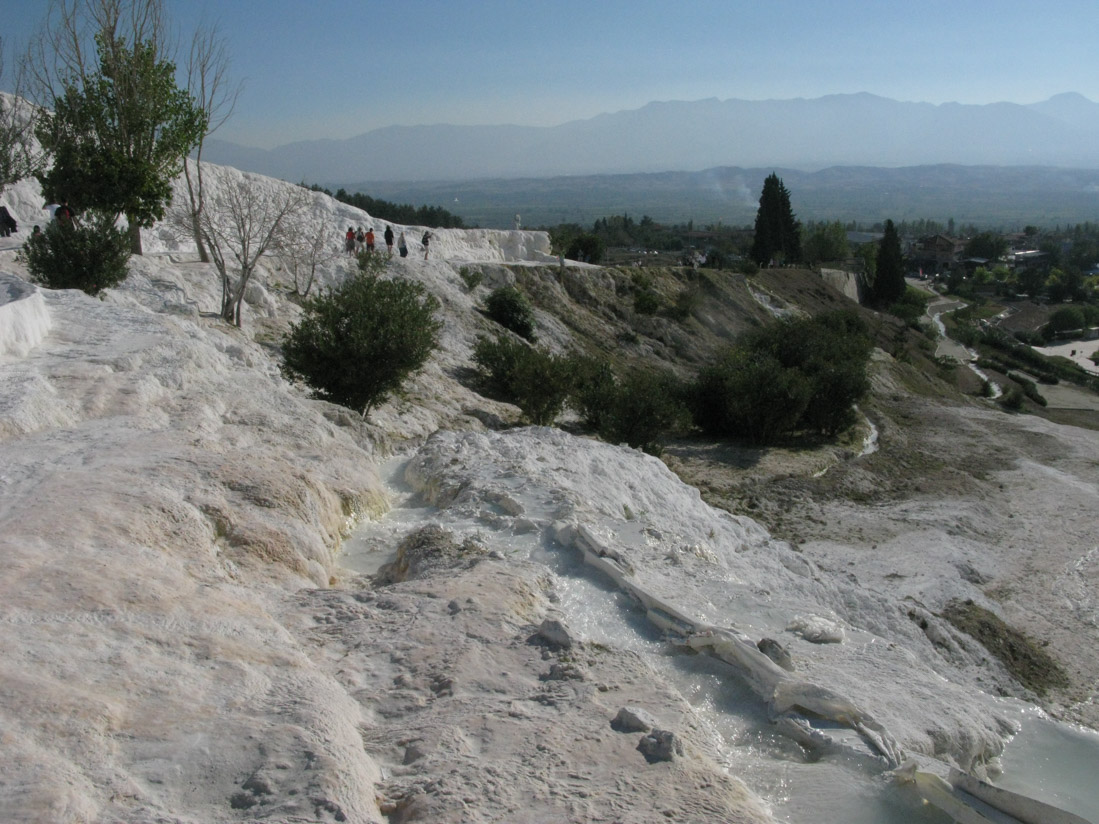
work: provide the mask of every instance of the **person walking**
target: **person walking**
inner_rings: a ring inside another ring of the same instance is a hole
[[[391,226],[387,225],[383,234],[383,235],[387,248],[388,257],[392,258],[394,241],[394,234]]]
[[[408,250],[405,237],[403,230],[402,230],[399,236],[398,241],[398,250],[401,258],[407,257],[408,253]]]
[[[365,237],[366,249],[368,253],[373,253],[375,250],[375,236],[372,227],[369,227],[366,233]]]
[[[428,258],[429,252],[429,242],[432,237],[430,231],[425,231],[422,237],[422,243],[424,251],[424,258],[425,262]]]
[[[355,255],[356,238],[356,234],[353,228],[350,225],[345,236],[345,250],[350,255]]]

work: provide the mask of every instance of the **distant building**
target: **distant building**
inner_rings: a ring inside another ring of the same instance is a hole
[[[1009,252],[1006,257],[1006,264],[1013,273],[1035,270],[1049,269],[1049,255],[1045,252],[1032,249],[1025,249]]]
[[[963,240],[942,234],[920,237],[911,247],[910,254],[913,266],[918,267],[926,273],[944,273],[952,270],[959,265],[961,255],[964,250],[965,244]]]

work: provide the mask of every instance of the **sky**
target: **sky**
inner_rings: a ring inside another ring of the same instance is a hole
[[[1099,4],[1094,0],[906,0],[680,0],[674,3],[643,0],[393,0],[387,3],[364,0],[164,0],[179,33],[189,36],[199,22],[216,23],[231,55],[231,75],[243,85],[233,117],[216,132],[216,138],[264,148],[307,139],[346,138],[389,125],[463,124],[548,126],[642,106],[656,100],[815,98],[830,94],[868,92],[897,100],[936,103],[1038,102],[1071,90],[1099,102]],[[44,13],[49,0],[0,0],[5,53],[19,52]],[[9,67],[0,82],[3,89],[13,74]]]

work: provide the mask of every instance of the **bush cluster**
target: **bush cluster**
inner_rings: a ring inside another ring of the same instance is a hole
[[[303,317],[289,332],[283,343],[284,373],[289,377],[303,380],[312,387],[316,396],[361,411],[363,417],[398,389],[405,379],[420,368],[436,348],[442,324],[434,315],[439,303],[421,284],[401,279],[383,280],[373,275],[360,273],[335,289],[305,301]]]
[[[685,426],[687,415],[681,384],[672,376],[660,370],[632,370],[620,381],[606,361],[579,355],[557,356],[501,334],[496,339],[478,338],[472,358],[479,368],[485,389],[502,399],[517,404],[529,422],[539,425],[552,425],[567,404],[577,411],[585,425],[609,443],[623,443],[655,453],[659,452],[661,441],[668,433]]]
[[[659,455],[663,440],[671,433],[685,429],[689,423],[684,384],[668,371],[657,369],[632,369],[620,380],[606,361],[584,357],[574,357],[572,361],[573,388],[569,396],[570,404],[576,409],[584,423],[604,440],[614,444],[622,443]]]
[[[530,341],[535,341],[534,329],[535,325],[533,308],[524,294],[515,286],[504,286],[493,291],[485,301],[486,311],[489,317],[505,328]]]
[[[853,406],[870,388],[867,372],[871,343],[865,325],[855,313],[844,311],[807,319],[788,319],[743,335],[715,364],[701,371],[691,390],[691,404],[696,424],[711,435],[740,437],[759,444],[772,443],[783,436],[799,431],[834,436],[851,425],[855,421]]]
[[[527,419],[536,424],[551,425],[567,404],[577,412],[585,426],[610,443],[623,443],[658,454],[663,441],[671,434],[686,430],[692,423],[710,435],[740,438],[765,445],[795,432],[834,436],[855,422],[854,404],[870,389],[867,373],[871,343],[864,324],[854,312],[839,312],[813,319],[783,321],[745,335],[712,366],[701,371],[689,384],[660,369],[634,369],[619,377],[606,361],[580,355],[556,356],[505,335],[478,339],[473,354],[486,390],[520,407]]]
[[[80,224],[51,221],[41,234],[30,236],[23,249],[32,281],[53,289],[80,289],[91,295],[122,282],[128,274],[127,265],[131,254],[129,238],[125,230],[117,228],[113,217],[86,212]]]

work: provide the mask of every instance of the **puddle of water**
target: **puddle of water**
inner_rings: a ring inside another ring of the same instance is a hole
[[[1035,711],[1030,711],[1023,718],[1021,730],[1008,745],[1002,758],[1004,773],[996,782],[997,786],[1027,795],[1083,817],[1092,822],[1099,822],[1099,733],[1082,728],[1059,723]]]

